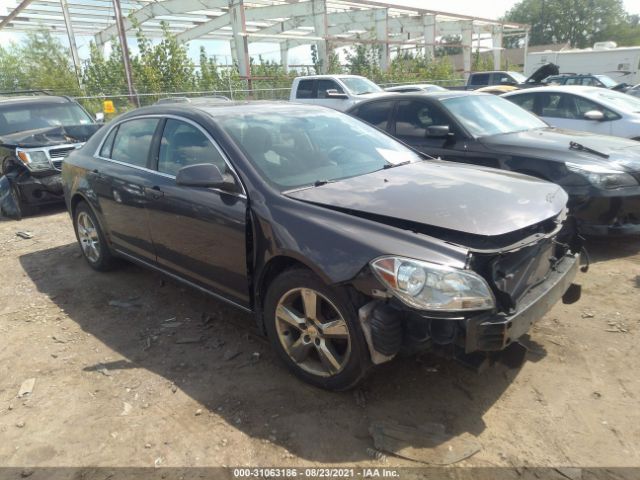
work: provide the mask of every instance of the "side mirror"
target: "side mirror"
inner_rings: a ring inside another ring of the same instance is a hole
[[[449,125],[435,125],[427,127],[426,132],[426,138],[443,138],[450,137],[451,133]]]
[[[95,119],[97,123],[103,123],[105,119],[105,116],[103,112],[99,112],[95,114]]]
[[[328,89],[326,92],[327,98],[336,99],[348,99],[348,95],[345,93],[338,92],[338,90],[336,89]]]
[[[598,121],[603,121],[605,117],[603,112],[596,110],[590,110],[592,111],[588,111],[584,114],[584,118],[587,120]]]
[[[217,188],[230,191],[233,191],[235,187],[235,182],[225,178],[216,165],[206,163],[186,166],[178,170],[176,177],[176,184],[181,186],[198,187],[208,187]]]

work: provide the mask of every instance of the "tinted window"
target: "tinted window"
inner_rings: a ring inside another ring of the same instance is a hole
[[[382,102],[377,102],[365,104],[359,108],[357,116],[367,122],[383,130],[387,128],[389,113],[393,106],[393,101],[384,101]]]
[[[396,116],[396,135],[399,137],[404,137],[425,138],[427,127],[435,125],[449,125],[449,121],[445,115],[438,109],[432,105],[417,101],[402,101],[398,103],[398,108]]]
[[[109,134],[104,142],[99,155],[105,158],[111,158],[113,144],[118,128],[119,127],[115,127]]]
[[[535,94],[519,94],[521,95],[516,95],[506,98],[514,103],[527,110],[533,113],[534,109],[534,104]]]
[[[296,94],[296,98],[313,98],[313,86],[314,80],[301,80],[298,84],[298,89]]]
[[[159,120],[155,118],[146,118],[127,121],[121,124],[118,129],[113,146],[111,158],[122,162],[141,167],[146,167],[153,136]]]
[[[204,133],[194,126],[184,122],[172,119],[168,119],[165,125],[159,151],[158,166],[158,171],[176,176],[178,170],[184,166],[207,163],[214,163],[224,174],[226,165],[222,156],[215,146],[209,140]]]
[[[488,85],[489,83],[490,73],[485,73],[487,74],[472,74],[470,80],[470,85]]]
[[[317,98],[328,98],[327,90],[337,90],[338,93],[344,93],[344,91],[335,81],[331,80],[323,79],[319,79],[317,87]]]

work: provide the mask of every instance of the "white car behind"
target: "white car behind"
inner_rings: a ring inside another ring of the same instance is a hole
[[[317,75],[311,76],[296,77],[293,82],[289,101],[326,106],[341,111],[346,111],[357,103],[385,93],[380,87],[365,77],[353,75]]]
[[[576,86],[549,86],[519,90],[502,96],[537,115],[554,127],[591,132],[640,140],[640,98],[603,88]]]

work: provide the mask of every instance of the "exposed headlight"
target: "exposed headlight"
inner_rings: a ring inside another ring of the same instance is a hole
[[[566,163],[567,168],[571,171],[579,174],[586,178],[593,186],[604,189],[614,189],[624,187],[638,186],[638,182],[630,175],[621,171],[597,165],[579,165],[571,163]]]
[[[370,264],[374,273],[395,296],[408,305],[419,310],[458,311],[468,311],[492,309],[495,305],[494,297],[489,287],[484,279],[474,272],[407,258],[390,256],[385,256],[374,260]]]
[[[51,169],[51,165],[48,158],[47,154],[42,150],[30,150],[16,149],[17,156],[30,170],[34,171],[38,171]]]

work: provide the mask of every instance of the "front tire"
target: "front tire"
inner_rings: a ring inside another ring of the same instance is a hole
[[[313,273],[304,269],[290,269],[280,274],[269,287],[265,300],[264,316],[267,333],[273,347],[290,370],[301,379],[316,386],[331,390],[344,390],[352,388],[364,378],[371,364],[365,339],[359,324],[355,307],[342,290],[335,289],[326,285]]]
[[[116,264],[116,259],[111,252],[95,215],[87,203],[81,201],[77,206],[74,213],[74,227],[77,239],[82,251],[83,256],[92,268],[98,271],[107,271],[112,269]]]

